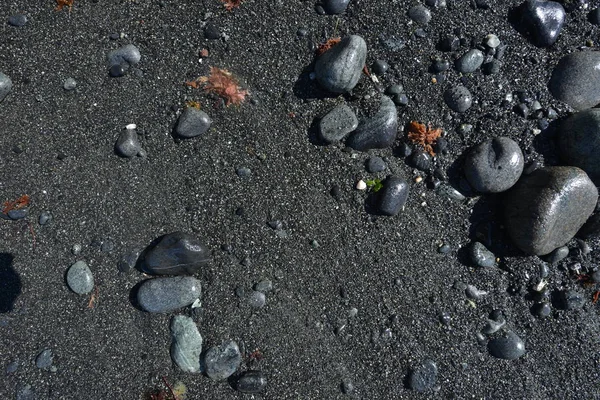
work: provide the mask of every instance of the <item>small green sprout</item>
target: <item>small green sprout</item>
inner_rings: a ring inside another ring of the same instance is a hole
[[[377,192],[383,188],[383,184],[381,180],[376,178],[377,179],[374,179],[366,180],[366,184],[369,189],[375,193]]]

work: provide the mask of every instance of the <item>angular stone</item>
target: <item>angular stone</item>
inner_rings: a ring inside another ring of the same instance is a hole
[[[155,313],[164,313],[174,311],[191,304],[199,298],[201,293],[201,282],[193,277],[180,276],[178,277],[166,277],[151,279],[144,281],[139,288],[137,295],[137,299],[140,306],[144,311]]]
[[[194,373],[200,372],[200,355],[202,351],[202,346],[203,340],[199,332],[197,327],[192,318],[181,315],[176,315],[171,319],[170,329],[173,341],[170,350],[171,357],[173,361],[182,371]]]
[[[529,32],[533,43],[539,47],[548,47],[555,43],[563,26],[566,14],[564,8],[560,3],[553,1],[528,0],[520,6],[522,11],[521,20],[523,25]]]
[[[558,149],[562,159],[569,165],[576,166],[584,170],[596,185],[600,187],[600,109],[589,109],[572,115],[563,122],[560,127],[558,137]]]
[[[385,215],[394,216],[400,212],[408,199],[409,191],[409,186],[406,180],[400,177],[390,176],[383,183],[383,187],[379,194],[379,212]]]
[[[207,113],[194,107],[187,107],[180,116],[175,127],[175,133],[182,138],[192,138],[203,134],[208,131],[212,123],[212,121]]]
[[[465,158],[465,164],[464,168],[466,177],[473,189],[482,193],[498,193],[507,190],[517,182],[522,173],[524,166],[524,158],[521,150],[518,144],[509,138],[505,137],[497,137],[492,139],[487,140],[473,148]]]
[[[6,97],[11,90],[12,86],[12,82],[10,78],[6,75],[4,73],[0,72],[0,103]]]
[[[549,84],[549,89],[554,97],[570,106],[575,110],[579,111],[594,107],[600,103],[600,51],[576,51],[562,58],[554,69]]]
[[[138,136],[135,130],[131,129],[125,129],[119,136],[115,144],[115,152],[120,156],[128,158],[136,156],[141,150],[141,145],[139,141]]]
[[[94,286],[94,280],[93,275],[90,269],[87,264],[83,261],[79,261],[75,263],[68,269],[66,278],[67,284],[72,291],[80,295],[89,293],[93,290]]]
[[[211,251],[201,240],[189,234],[182,232],[173,232],[162,237],[157,244],[146,251],[143,261],[141,265],[144,271],[151,274],[162,275],[192,275],[196,273],[211,261]]]
[[[351,135],[346,142],[347,146],[359,151],[365,151],[377,148],[385,148],[391,146],[396,139],[398,128],[398,119],[396,107],[393,101],[388,97],[384,95],[381,99],[381,104],[377,114],[370,118],[362,121],[357,128]]]
[[[319,131],[321,139],[328,143],[332,143],[337,142],[345,138],[348,134],[356,129],[358,125],[358,120],[353,110],[345,104],[341,104],[330,111],[319,121]]]
[[[354,88],[360,79],[366,59],[367,49],[366,43],[362,37],[356,35],[352,35],[344,38],[336,45],[321,55],[316,62],[314,71],[318,82],[323,88],[333,93],[339,94],[348,92]]]
[[[235,373],[241,362],[241,354],[239,349],[237,343],[232,340],[221,345],[210,348],[206,353],[204,357],[204,362],[206,369],[206,373],[211,379],[218,380],[226,379],[234,373]]]
[[[598,199],[598,192],[596,187],[584,171],[576,167],[546,167],[535,170],[531,174],[523,176],[513,188],[508,191],[505,197],[505,225],[509,235],[517,246],[526,253],[534,255],[544,255],[565,244],[576,234],[594,210]]]

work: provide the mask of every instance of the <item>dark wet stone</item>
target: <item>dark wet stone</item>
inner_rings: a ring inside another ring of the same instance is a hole
[[[455,35],[451,34],[446,36],[441,40],[439,44],[440,50],[447,52],[453,52],[457,50],[460,46],[460,39]]]
[[[578,232],[577,236],[583,239],[587,239],[596,238],[600,236],[600,214],[594,214],[589,218]]]
[[[267,379],[261,371],[255,371],[249,370],[241,374],[238,378],[235,385],[236,390],[243,393],[260,393],[266,388],[267,384]]]
[[[548,303],[544,302],[540,303],[537,303],[533,305],[531,310],[533,315],[539,318],[545,318],[549,316],[551,312],[551,307]]]
[[[524,175],[514,187],[508,191],[505,197],[505,225],[509,235],[517,246],[526,253],[536,255],[545,255],[557,248],[566,244],[582,226],[593,211],[598,199],[598,192],[595,185],[582,170],[576,167],[545,167],[536,170],[528,175]]]
[[[93,275],[90,269],[87,264],[83,261],[77,261],[68,269],[66,278],[67,284],[72,291],[80,295],[89,293],[93,290],[94,286],[94,280]]]
[[[455,201],[464,201],[466,198],[463,194],[456,189],[450,185],[445,183],[443,183],[436,187],[436,193],[441,196],[448,198]]]
[[[171,319],[170,329],[172,337],[172,342],[170,350],[170,354],[173,361],[182,371],[186,372],[195,373],[200,372],[200,355],[202,351],[202,346],[203,340],[199,332],[197,327],[192,318],[181,315],[176,315]]]
[[[40,215],[38,221],[41,226],[48,224],[52,219],[52,214],[49,212],[51,211],[43,211]]]
[[[226,379],[234,373],[235,373],[241,362],[241,354],[239,349],[237,343],[233,341],[229,341],[219,346],[211,347],[206,353],[204,357],[205,370],[207,375],[212,379],[217,380],[221,380]]]
[[[147,273],[161,275],[191,275],[196,273],[211,261],[211,251],[201,240],[189,234],[182,232],[176,232],[164,235],[156,245],[146,252],[142,265],[142,269]]]
[[[318,126],[321,139],[328,143],[332,143],[337,142],[345,138],[348,134],[356,129],[358,125],[358,120],[355,113],[349,106],[343,104],[334,108],[325,115],[319,122]]]
[[[560,126],[558,137],[558,149],[563,160],[569,165],[575,166],[584,170],[596,185],[600,186],[600,109],[590,109],[573,114],[563,122]]]
[[[383,187],[379,193],[379,210],[383,215],[394,216],[400,212],[408,199],[409,191],[409,186],[406,180],[399,177],[389,176],[383,183]]]
[[[323,88],[331,92],[340,94],[352,90],[358,82],[361,76],[363,68],[365,64],[367,49],[366,43],[362,37],[356,35],[352,35],[343,38],[340,43],[335,46],[321,55],[316,62],[314,71],[318,82]]]
[[[487,291],[479,290],[476,286],[472,285],[467,285],[465,289],[465,293],[467,297],[473,300],[478,300],[482,298],[483,296],[487,295]]]
[[[505,137],[498,137],[484,141],[472,149],[465,158],[465,163],[464,167],[466,177],[473,189],[482,193],[498,193],[507,190],[517,182],[522,173],[524,166],[524,158],[521,150],[518,144],[509,138]]]
[[[583,307],[585,303],[585,299],[584,295],[580,292],[575,290],[564,290],[558,293],[556,305],[557,307],[564,310],[570,310],[579,309]]]
[[[70,77],[66,79],[63,84],[63,88],[68,91],[74,90],[76,88],[77,84],[76,80],[73,78]]]
[[[577,51],[562,58],[554,69],[549,84],[549,88],[553,96],[578,111],[594,107],[600,103],[600,51]]]
[[[212,23],[209,23],[205,26],[204,31],[204,35],[206,39],[211,40],[215,40],[220,38],[221,37],[221,33],[219,29],[216,25]]]
[[[463,86],[456,86],[446,90],[444,93],[444,100],[450,109],[456,112],[462,113],[469,109],[472,105],[473,99],[471,92],[467,88]]]
[[[48,370],[51,368],[53,361],[53,353],[51,349],[45,349],[37,355],[35,362],[36,363],[36,367],[40,369]]]
[[[120,156],[128,158],[133,157],[139,154],[142,149],[141,145],[139,141],[138,136],[135,130],[131,129],[125,129],[119,136],[115,144],[115,152]]]
[[[131,250],[123,255],[119,261],[117,265],[119,271],[123,273],[129,273],[135,266],[137,262],[140,252],[137,250]]]
[[[194,107],[187,107],[182,113],[178,119],[175,129],[175,133],[182,138],[192,138],[203,134],[208,131],[212,123],[212,121],[207,113]]]
[[[500,70],[502,66],[502,62],[498,60],[494,59],[489,62],[482,65],[482,72],[487,75],[491,75],[500,72]]]
[[[344,13],[350,1],[351,0],[323,0],[323,7],[326,13],[332,15]]]
[[[125,75],[127,71],[127,67],[123,64],[114,64],[116,65],[111,65],[109,69],[109,75],[112,77],[121,77]]]
[[[565,18],[565,11],[563,7],[560,3],[552,1],[528,0],[520,6],[522,9],[521,20],[524,27],[529,33],[534,44],[539,47],[548,47],[555,43],[563,26]]]
[[[494,266],[496,261],[495,256],[492,252],[487,249],[482,243],[478,242],[473,242],[469,249],[469,255],[473,263],[478,266],[488,268]]]
[[[600,26],[600,7],[598,7],[594,9],[589,13],[588,18],[591,23],[598,26],[599,24]]]
[[[404,89],[402,85],[400,84],[394,84],[390,86],[385,90],[385,92],[386,94],[391,96],[404,93]]]
[[[6,75],[4,73],[0,72],[0,101],[1,103],[11,90],[12,88],[12,82],[10,78]]]
[[[380,157],[376,156],[373,156],[368,159],[366,163],[366,170],[370,173],[375,173],[384,171],[386,168],[386,164],[384,160]]]
[[[436,386],[438,370],[436,363],[432,360],[426,360],[417,366],[412,368],[408,377],[408,387],[417,392],[426,392],[432,390]]]
[[[431,158],[429,154],[421,150],[417,150],[413,152],[408,160],[408,164],[412,167],[422,171],[428,171],[431,166]]]
[[[431,13],[423,4],[419,4],[410,8],[407,13],[408,17],[412,20],[418,24],[422,25],[426,25],[430,22],[431,18]]]
[[[505,319],[498,321],[489,318],[486,324],[482,330],[482,333],[489,335],[493,334],[500,330],[502,328],[503,328],[506,323]]]
[[[482,52],[478,49],[471,49],[455,61],[455,67],[459,72],[464,73],[471,73],[475,71],[483,64],[484,60],[484,56]]]
[[[526,351],[524,343],[520,337],[510,330],[492,339],[488,343],[488,350],[491,355],[497,358],[508,360],[513,360],[519,358],[524,355]]]
[[[347,146],[360,151],[365,151],[377,148],[385,148],[391,146],[396,138],[398,127],[398,119],[396,107],[392,100],[388,97],[384,95],[381,99],[381,103],[380,108],[376,115],[368,119],[361,121],[357,129],[351,135],[346,142]]]
[[[248,178],[252,176],[252,172],[250,168],[242,166],[236,169],[236,174],[241,178]]]
[[[18,27],[22,27],[26,25],[28,21],[28,19],[26,15],[20,14],[16,14],[18,15],[13,15],[8,18],[8,24],[12,26]]]
[[[11,210],[6,213],[8,217],[13,220],[17,220],[26,218],[28,215],[28,209],[26,208],[21,208],[23,209]]]
[[[545,257],[545,261],[550,262],[548,263],[554,264],[559,262],[567,257],[569,253],[569,248],[566,246],[562,246],[553,250],[550,254]]]
[[[186,276],[179,276],[177,277],[164,277],[146,280],[140,286],[137,295],[137,299],[140,306],[144,311],[155,313],[165,313],[174,311],[191,304],[201,295],[201,285],[200,281],[192,277]]]

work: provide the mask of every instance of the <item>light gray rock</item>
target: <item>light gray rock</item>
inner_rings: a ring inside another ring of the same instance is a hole
[[[600,51],[579,51],[570,54],[562,58],[554,69],[549,84],[549,88],[553,96],[578,111],[594,107],[600,103]]]
[[[600,187],[600,109],[589,109],[572,115],[561,124],[558,135],[558,149],[562,159],[569,165],[576,166],[584,170],[596,185]]]
[[[458,71],[462,73],[471,73],[475,71],[480,68],[483,63],[484,59],[484,54],[478,49],[471,49],[455,61],[455,66]]]
[[[219,346],[212,347],[205,353],[204,360],[207,375],[212,379],[217,380],[223,380],[235,373],[241,362],[241,354],[237,343],[233,341],[229,341]]]
[[[505,225],[509,235],[517,246],[527,254],[538,255],[545,255],[570,241],[592,213],[598,200],[598,192],[596,187],[584,171],[576,167],[546,167],[535,170],[531,174],[522,176],[515,186],[508,191],[504,199],[505,209]]]
[[[393,101],[388,97],[384,95],[381,99],[381,104],[377,114],[370,118],[361,121],[358,127],[350,136],[346,142],[346,145],[356,150],[363,151],[378,148],[386,148],[392,145],[397,136],[398,128],[398,119],[396,107]]]
[[[151,279],[144,281],[139,288],[137,295],[137,299],[140,306],[144,311],[155,313],[164,313],[173,311],[192,304],[195,300],[199,298],[201,293],[201,282],[193,277],[183,276],[166,277]]]
[[[11,90],[12,88],[12,82],[10,78],[6,75],[4,73],[0,72],[0,101],[1,103]]]
[[[362,37],[356,35],[352,35],[343,38],[339,43],[321,55],[316,62],[314,71],[318,83],[325,89],[333,93],[339,94],[348,92],[354,88],[360,79],[366,59],[367,51],[366,43]]]
[[[67,284],[72,291],[80,295],[89,293],[93,290],[94,286],[94,280],[93,275],[90,269],[87,264],[83,261],[77,261],[68,269],[66,278]]]
[[[200,355],[202,351],[203,340],[199,332],[197,327],[192,318],[181,315],[177,315],[172,318],[170,326],[172,341],[170,352],[173,362],[184,372],[196,373],[200,372]]]
[[[125,129],[119,136],[115,144],[115,152],[119,155],[123,157],[128,158],[133,157],[139,154],[142,150],[141,144],[140,144],[137,133],[134,129]]]
[[[128,44],[119,48],[108,53],[108,62],[110,66],[127,64],[132,65],[139,63],[141,59],[141,55],[139,50],[136,46],[132,44]]]
[[[327,113],[319,122],[319,133],[322,140],[328,143],[332,143],[337,142],[345,138],[348,134],[356,129],[358,125],[358,120],[353,110],[349,106],[342,104],[337,106]]]

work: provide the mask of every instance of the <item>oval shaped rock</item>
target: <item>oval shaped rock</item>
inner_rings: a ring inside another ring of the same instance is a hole
[[[319,122],[319,132],[321,137],[325,142],[330,143],[337,142],[345,138],[348,134],[356,129],[358,125],[358,120],[355,113],[349,106],[342,104],[329,111]]]
[[[175,133],[182,138],[192,138],[204,134],[210,128],[212,121],[207,113],[194,107],[188,107],[183,111],[178,120],[175,129]]]
[[[505,137],[497,137],[480,143],[470,151],[465,160],[465,173],[466,177],[473,189],[482,193],[498,193],[507,190],[517,182],[523,171],[524,165],[524,158],[521,150],[518,144],[509,138]]]
[[[522,176],[515,186],[506,193],[505,200],[505,225],[509,235],[517,246],[527,254],[538,255],[546,255],[558,247],[565,245],[579,230],[594,210],[598,199],[598,192],[596,187],[584,171],[576,167],[546,167],[535,170],[531,174]]]
[[[489,250],[480,242],[474,242],[469,249],[469,254],[472,261],[478,266],[486,268],[493,267],[496,261],[495,259],[495,255]]]
[[[343,38],[339,43],[321,55],[316,62],[314,71],[317,81],[324,89],[337,94],[345,93],[353,89],[359,81],[366,60],[367,48],[366,43],[363,38],[357,35],[352,35]]]
[[[193,277],[181,276],[177,277],[164,277],[146,280],[140,286],[137,295],[137,300],[141,308],[147,312],[158,313],[164,313],[174,311],[191,304],[199,298],[201,294],[201,282]]]
[[[164,236],[152,247],[146,251],[142,264],[142,268],[146,273],[161,275],[191,275],[197,273],[201,268],[209,263],[211,259],[211,251],[200,239],[184,232],[174,232]]]
[[[562,58],[554,69],[549,84],[549,88],[553,96],[578,111],[588,109],[600,104],[600,51],[578,51],[570,54]]]
[[[171,357],[173,361],[182,371],[194,373],[200,372],[200,356],[202,349],[203,340],[199,332],[197,327],[192,318],[181,315],[176,315],[171,319],[170,329],[173,341],[170,350]]]
[[[464,73],[471,73],[477,70],[482,65],[484,60],[484,56],[482,52],[478,49],[471,49],[455,61],[455,67],[459,72]]]
[[[563,26],[566,14],[564,8],[560,3],[553,1],[528,0],[520,6],[522,10],[521,20],[524,28],[528,30],[532,41],[537,47],[548,47],[555,43]]]
[[[250,370],[246,371],[239,376],[235,385],[236,390],[243,393],[259,393],[263,391],[266,387],[267,383],[266,379],[261,371],[256,371]]]
[[[135,130],[131,129],[125,129],[119,136],[115,144],[115,152],[120,156],[128,158],[136,156],[141,150],[141,145],[138,139],[138,136]]]
[[[75,263],[68,269],[66,278],[67,284],[72,291],[80,295],[89,293],[93,290],[94,286],[94,280],[93,275],[90,269],[87,264],[83,261],[79,261]]]
[[[350,0],[323,0],[323,7],[327,14],[333,15],[342,13],[345,11],[347,7],[350,2]]]
[[[408,199],[409,191],[409,186],[406,180],[399,177],[389,176],[383,183],[383,187],[379,194],[379,205],[378,203],[379,210],[383,215],[394,216],[400,212]]]
[[[471,107],[473,99],[471,92],[465,87],[461,85],[447,89],[444,93],[444,100],[450,109],[454,111],[462,113],[469,109]]]
[[[382,96],[380,108],[375,116],[362,121],[357,128],[346,141],[346,145],[358,151],[365,151],[377,148],[385,148],[391,146],[396,139],[398,127],[398,119],[396,107],[393,101],[388,96]]]
[[[576,166],[584,170],[596,185],[600,187],[600,109],[592,109],[573,114],[561,124],[558,135],[558,149],[562,159],[569,165]]]
[[[425,360],[419,365],[413,368],[410,372],[408,378],[408,384],[409,388],[418,392],[425,392],[431,390],[435,387],[437,380],[437,375],[438,371],[436,363],[431,360]]]
[[[132,44],[128,44],[119,48],[108,53],[108,60],[109,66],[127,64],[133,65],[138,63],[141,59],[141,55],[139,50],[136,46]]]
[[[12,86],[12,82],[10,78],[6,75],[4,73],[0,72],[0,102],[4,101],[3,100],[8,94],[11,90]]]
[[[431,18],[431,13],[428,8],[421,4],[419,4],[410,8],[407,13],[408,17],[412,20],[418,24],[422,25],[426,25],[430,22]]]
[[[508,360],[513,360],[519,358],[524,355],[526,351],[524,341],[512,331],[508,331],[495,338],[491,339],[488,343],[488,350],[491,355],[497,358]]]
[[[226,379],[234,373],[235,373],[241,362],[241,354],[237,343],[233,341],[230,341],[219,346],[212,347],[205,353],[204,360],[207,375],[212,379],[217,380],[221,380]]]

